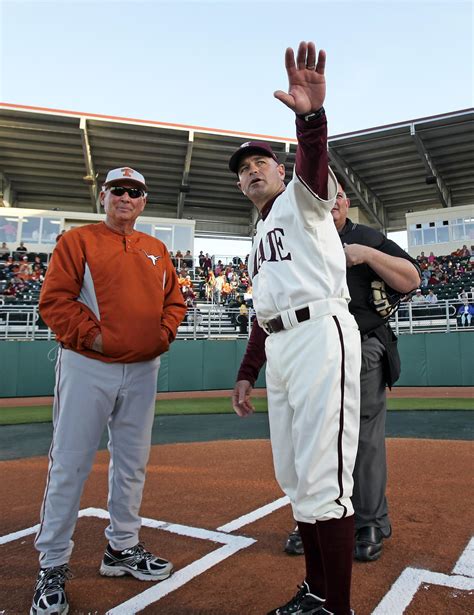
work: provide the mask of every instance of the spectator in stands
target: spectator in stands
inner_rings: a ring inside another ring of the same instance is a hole
[[[431,304],[436,304],[438,301],[437,295],[434,293],[432,289],[431,288],[428,292],[428,293],[424,298],[426,303]]]
[[[223,271],[221,270],[219,274],[217,275],[215,279],[214,292],[214,302],[218,305],[220,305],[222,297],[222,293],[225,282],[225,276]]]
[[[431,276],[431,274],[429,270],[427,269],[423,269],[422,272],[422,280],[421,285],[424,289],[425,288],[427,287],[429,283],[429,279]]]
[[[247,271],[243,271],[241,275],[239,285],[239,289],[241,292],[245,292],[249,286],[250,282]]]
[[[23,241],[21,241],[19,246],[17,247],[16,252],[28,252],[28,250],[26,246],[25,246]]]
[[[42,269],[43,267],[43,263],[40,256],[37,253],[34,257],[33,264],[33,268],[34,266],[35,265],[39,265]]]
[[[457,314],[460,320],[462,326],[470,326],[472,318],[474,314],[474,305],[469,304],[468,300],[464,299],[462,305],[458,309]]]
[[[31,276],[31,280],[34,281],[39,282],[43,282],[44,280],[44,271],[43,267],[39,264],[35,263],[33,266],[33,270]]]
[[[437,273],[433,272],[432,273],[428,281],[428,284],[431,285],[435,285],[440,284],[440,278],[439,278]]]
[[[8,281],[6,286],[2,293],[2,295],[13,297],[15,297],[17,293],[17,289],[15,285],[13,280],[9,280],[11,281]]]
[[[423,268],[426,266],[427,262],[427,260],[423,251],[422,251],[419,256],[417,256],[416,260],[417,260],[420,267]]]
[[[214,296],[214,289],[216,281],[215,278],[213,270],[212,271],[212,267],[208,272],[205,285],[205,291],[206,301],[212,301],[212,300]]]
[[[177,249],[175,257],[177,262],[176,261],[176,265],[179,269],[180,268],[183,266],[183,255],[181,251]]]
[[[428,260],[428,263],[431,264],[435,262],[436,260],[436,258],[433,252],[430,252],[430,253],[427,260]]]
[[[203,267],[204,273],[207,277],[209,271],[212,269],[212,260],[209,254],[207,252],[205,255]]]
[[[190,250],[187,250],[183,258],[184,262],[184,265],[189,268],[193,268],[193,257]]]
[[[18,277],[25,281],[27,281],[31,278],[32,269],[28,261],[28,257],[27,256],[23,256],[18,269],[18,274],[17,272]]]
[[[226,305],[228,304],[232,297],[232,287],[230,283],[226,280],[225,275],[224,277],[224,281],[222,289],[222,302]],[[221,275],[224,275],[223,272]]]
[[[18,262],[14,260],[13,256],[8,256],[6,260],[6,265],[5,263],[4,269],[7,278],[9,278],[14,277],[14,276],[18,270]]]
[[[458,296],[457,296],[460,301],[469,300],[468,289],[462,289],[458,294]]]
[[[248,309],[243,299],[240,300],[241,304],[239,310],[238,322],[239,326],[239,332],[242,334],[247,334],[248,330]]]
[[[182,271],[178,278],[178,282],[181,288],[182,292],[184,288],[192,288],[192,282],[189,275],[182,275]]]
[[[202,269],[204,269],[204,266],[206,258],[203,252],[204,251],[200,251],[198,258],[199,266]]]
[[[424,303],[425,300],[421,290],[419,287],[415,292],[411,299],[412,303],[417,303],[419,304]]]
[[[188,276],[189,275],[189,271],[187,267],[183,264],[182,264],[181,268],[177,268],[179,269],[179,276],[184,277]],[[182,261],[181,259],[181,263],[184,263],[183,259]]]
[[[4,258],[9,255],[10,251],[6,243],[7,242],[2,242],[2,244],[0,248],[0,258]]]
[[[214,272],[216,276],[219,276],[221,272],[222,272],[224,268],[223,264],[221,260],[218,260],[218,262],[214,268]]]

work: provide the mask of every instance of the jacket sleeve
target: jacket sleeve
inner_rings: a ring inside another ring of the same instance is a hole
[[[170,343],[175,339],[177,330],[183,319],[186,313],[187,309],[179,284],[177,275],[170,258],[167,252],[164,256],[166,267],[166,275],[164,283],[164,300],[161,326],[166,328],[168,332],[168,337]]]
[[[312,227],[327,219],[328,215],[334,204],[337,191],[337,183],[333,173],[328,166],[327,137],[327,123],[325,113],[320,117],[308,123],[297,116],[296,121],[296,131],[298,141],[295,166],[292,180],[287,187],[303,218],[306,226]]]
[[[298,177],[312,193],[322,200],[328,199],[328,163],[327,140],[327,120],[324,112],[321,117],[313,121],[307,122],[296,116],[296,131],[298,142],[296,154],[295,171]]]
[[[95,338],[100,332],[100,326],[95,316],[89,308],[78,300],[83,282],[85,263],[85,257],[81,244],[81,238],[76,233],[68,233],[58,243],[54,251],[41,291],[39,305],[40,313],[43,319],[56,335],[57,340],[69,348],[79,350],[90,349]]]
[[[252,329],[245,353],[240,366],[237,377],[237,381],[242,380],[248,380],[253,387],[262,367],[266,361],[265,342],[267,334],[259,325],[256,318],[253,323]]]

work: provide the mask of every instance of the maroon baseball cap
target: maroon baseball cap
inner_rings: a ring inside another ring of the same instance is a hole
[[[279,162],[278,158],[270,146],[266,142],[254,141],[250,141],[242,144],[232,155],[229,161],[229,169],[233,172],[237,174],[240,160],[242,156],[250,155],[253,153],[259,153],[272,158],[278,163]]]

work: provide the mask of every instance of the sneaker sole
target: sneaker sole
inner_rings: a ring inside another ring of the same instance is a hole
[[[102,563],[99,571],[101,575],[111,577],[120,577],[128,574],[141,581],[159,581],[164,580],[171,576],[173,571],[173,567],[170,563],[169,567],[165,568],[157,574],[146,574],[142,572],[134,570],[124,566],[109,566],[103,563]]]
[[[69,605],[66,605],[63,611],[58,611],[57,608],[53,608],[45,610],[43,609],[38,610],[37,608],[33,607],[31,607],[30,611],[30,615],[67,615],[69,612]]]

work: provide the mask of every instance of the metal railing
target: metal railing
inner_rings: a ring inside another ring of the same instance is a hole
[[[255,311],[249,309],[246,323],[241,317],[239,308],[231,308],[213,303],[201,303],[195,308],[189,309],[185,319],[178,329],[177,339],[203,339],[248,338]],[[397,335],[423,333],[462,331],[474,331],[474,318],[470,327],[462,326],[456,312],[461,302],[457,300],[443,300],[433,305],[408,302],[402,304],[390,322]],[[54,335],[40,317],[37,305],[0,305],[0,340],[54,340]]]
[[[389,321],[397,336],[403,334],[445,332],[455,331],[461,329],[457,316],[457,309],[461,302],[457,299],[441,300],[434,304],[424,303],[402,302],[399,309]]]

